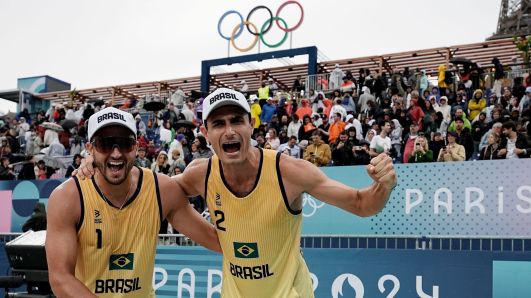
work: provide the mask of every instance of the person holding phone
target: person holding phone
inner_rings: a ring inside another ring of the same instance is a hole
[[[327,166],[331,159],[331,150],[329,145],[323,142],[321,136],[320,131],[317,130],[312,133],[312,143],[305,148],[303,159],[308,161],[313,164],[317,166]]]
[[[465,147],[455,142],[458,136],[457,132],[448,132],[447,136],[448,144],[442,148],[439,154],[437,161],[443,161],[447,162],[452,161],[464,161],[466,156],[465,153]]]
[[[411,163],[429,162],[433,162],[433,154],[432,150],[429,150],[429,147],[428,142],[425,136],[418,136],[415,140],[414,148],[409,158],[408,162]]]

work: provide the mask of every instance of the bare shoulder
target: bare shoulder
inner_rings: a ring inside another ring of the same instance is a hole
[[[281,156],[279,166],[284,186],[288,189],[291,189],[297,193],[300,193],[309,191],[312,185],[316,185],[320,182],[327,178],[320,169],[308,161],[291,157],[281,153]]]
[[[211,159],[203,158],[199,158],[194,160],[186,167],[184,173],[188,173],[190,175],[196,175],[205,176],[208,168],[209,160]]]
[[[54,189],[50,195],[48,205],[48,211],[49,217],[59,217],[65,219],[78,221],[80,219],[81,211],[80,195],[78,187],[74,178],[70,178],[65,181]]]
[[[209,163],[210,159],[200,158],[192,161],[186,168],[183,174],[177,176],[176,179],[177,183],[179,183],[185,192],[189,196],[193,196],[200,195],[204,196],[205,181],[209,167]]]
[[[55,200],[61,200],[62,203],[66,203],[70,201],[75,202],[79,202],[79,191],[74,178],[69,178],[61,184],[54,189],[51,194],[49,200],[51,202]]]

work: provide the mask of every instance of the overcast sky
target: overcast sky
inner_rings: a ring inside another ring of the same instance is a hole
[[[78,89],[187,77],[200,75],[200,60],[227,57],[227,41],[218,36],[217,23],[223,12],[233,9],[240,11],[244,18],[255,5],[266,4],[274,13],[284,1],[251,1],[235,0],[230,1],[126,0],[84,0],[80,1],[62,0],[0,0],[0,90],[16,88],[16,78],[49,75],[70,83]],[[373,0],[367,1],[353,0],[343,1],[333,0],[319,1],[300,1],[304,8],[304,22],[292,35],[292,47],[316,46],[325,57],[333,60],[485,41],[496,29],[501,0]],[[300,13],[297,5],[289,5],[279,14],[292,26],[299,19]],[[223,34],[229,35],[238,20],[235,15],[228,16],[222,26]],[[250,19],[260,28],[267,16],[266,11],[259,11]],[[274,26],[265,38],[270,42],[276,42],[281,36],[281,31]],[[249,43],[250,36],[244,33],[236,42],[242,47]],[[289,39],[278,49],[289,49]],[[241,55],[232,48],[231,55]],[[262,45],[261,52],[269,51]],[[247,53],[257,53],[257,48]]]

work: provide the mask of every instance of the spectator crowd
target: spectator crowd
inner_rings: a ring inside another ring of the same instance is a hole
[[[306,93],[304,83],[299,76],[289,89],[280,89],[273,78],[265,79],[256,93],[251,91],[245,81],[233,87],[247,96],[255,123],[252,142],[255,147],[273,149],[296,158],[302,158],[318,166],[367,165],[373,157],[381,153],[389,154],[396,163],[441,162],[476,160],[530,158],[531,78],[527,74],[510,79],[505,75],[510,70],[494,58],[492,69],[455,68],[448,71],[445,65],[440,65],[436,83],[430,82],[425,71],[405,69],[388,74],[361,69],[356,76],[337,65],[328,78],[319,82],[319,87]],[[26,108],[12,118],[4,117],[0,122],[0,179],[49,179],[64,175],[68,178],[84,157],[84,145],[86,141],[86,120],[96,111],[113,103],[64,102],[31,115]],[[188,164],[196,158],[209,158],[213,153],[206,140],[198,131],[201,124],[202,100],[187,97],[179,88],[168,100],[164,109],[157,111],[145,111],[136,100],[130,99],[121,107],[133,113],[138,127],[138,148],[136,165],[172,176],[183,172]]]

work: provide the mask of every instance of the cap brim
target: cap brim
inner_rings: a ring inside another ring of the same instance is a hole
[[[203,121],[207,120],[210,115],[215,111],[220,108],[226,106],[233,106],[237,107],[241,109],[247,113],[250,113],[250,111],[249,111],[241,105],[234,101],[219,101],[219,103],[209,109],[208,113],[204,113],[202,119],[203,117]]]
[[[136,139],[137,135],[132,129],[127,126],[116,123],[109,123],[104,125],[103,125],[97,128],[92,134],[89,140],[90,142],[98,132],[101,129],[106,127],[115,125],[116,126],[121,126],[128,129],[135,137]]]

